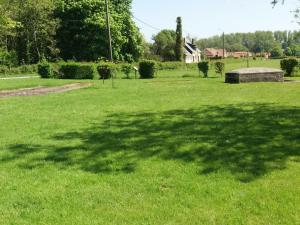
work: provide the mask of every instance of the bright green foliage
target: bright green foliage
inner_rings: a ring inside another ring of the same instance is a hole
[[[149,79],[154,78],[154,77],[156,70],[156,62],[154,61],[148,60],[146,60],[139,63],[139,71],[141,79]]]
[[[209,66],[209,62],[207,61],[202,61],[204,62],[199,62],[198,65],[199,72],[202,72],[205,78],[209,77],[208,76]]]
[[[124,64],[121,69],[124,74],[125,74],[127,79],[131,78],[130,77],[130,75],[133,70],[133,68],[131,64]]]
[[[183,46],[184,42],[183,44],[182,27],[182,21],[181,17],[178,17],[176,21],[177,22],[176,35],[175,53],[175,57],[177,61],[183,61]]]
[[[158,34],[153,37],[154,43],[152,47],[152,50],[155,55],[159,55],[163,61],[175,61],[176,59],[175,51],[176,39],[176,32],[173,30],[168,30],[167,29],[160,31]]]
[[[59,50],[56,47],[56,41],[55,39],[56,29],[58,25],[58,20],[53,17],[54,4],[52,0],[25,0],[14,5],[15,7],[11,9],[17,11],[13,13],[16,20],[20,23],[20,27],[17,32],[17,36],[14,42],[18,43],[15,47],[17,52],[20,63],[24,64],[28,64],[37,63],[45,57],[50,60],[58,57]]]
[[[299,57],[300,55],[300,43],[296,44],[291,44],[290,47],[292,53],[292,57],[293,56]]]
[[[61,64],[60,68],[59,73],[60,71],[60,78],[65,79],[92,79],[97,78],[97,74],[93,64],[89,64],[71,63]]]
[[[107,32],[105,18],[105,0],[61,0],[61,2],[56,10],[56,15],[61,21],[61,25],[58,30],[57,35],[58,41],[58,45],[61,50],[61,55],[64,60],[73,59],[81,61],[95,61],[102,57],[108,58],[108,49]],[[131,8],[131,0],[122,0],[124,1],[114,0],[110,2],[111,24],[111,29],[113,44],[113,56],[115,60],[138,60],[142,52],[141,45],[142,39],[140,34],[132,19],[130,10]]]
[[[17,55],[15,51],[10,51],[10,52],[6,50],[2,49],[0,49],[0,65],[9,66],[7,67],[12,67],[18,65],[18,60]]]
[[[280,44],[275,44],[270,53],[271,53],[271,57],[282,57],[283,55],[283,49],[282,49]]]
[[[291,76],[293,72],[295,69],[299,64],[298,60],[295,58],[287,58],[289,59],[284,59],[280,61],[281,69],[285,71],[286,76]]]
[[[36,63],[45,58],[50,61],[61,58],[67,60],[90,61],[95,61],[102,57],[106,58],[108,54],[107,35],[105,20],[104,0],[26,0],[22,1],[8,0],[2,0],[0,7],[0,48],[4,48],[9,52],[13,51],[17,52],[19,64],[25,64]],[[142,37],[132,18],[131,11],[131,0],[110,0],[111,25],[113,44],[113,52],[115,61],[124,60],[130,62],[137,61],[143,52],[142,45]]]
[[[222,62],[216,62],[214,63],[215,69],[216,74],[220,74],[222,76],[224,74],[225,70],[225,64]]]
[[[34,64],[32,65],[24,65],[16,67],[14,67],[0,66],[0,75],[13,75],[11,76],[22,75],[20,76],[36,74],[38,72],[38,68],[36,64],[35,66]]]

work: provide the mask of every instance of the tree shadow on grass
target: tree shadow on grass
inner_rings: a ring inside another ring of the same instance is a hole
[[[261,104],[242,104],[242,105],[208,106],[197,109],[177,110],[155,113],[111,114],[101,123],[92,125],[87,129],[76,132],[72,132],[55,135],[51,139],[51,145],[30,145],[22,144],[11,146],[9,156],[1,161],[14,161],[26,158],[25,162],[19,164],[27,169],[47,164],[54,164],[63,168],[76,167],[82,170],[94,173],[129,173],[135,171],[140,161],[148,158],[155,157],[164,160],[176,160],[186,163],[197,163],[201,174],[213,173],[219,170],[231,172],[239,181],[248,182],[272,171],[285,168],[287,161],[291,158],[299,161],[300,153],[300,108],[295,108]]]

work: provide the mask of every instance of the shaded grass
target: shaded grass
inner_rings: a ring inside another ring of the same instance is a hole
[[[299,154],[300,141],[299,119],[300,103],[299,99],[300,83],[258,83],[235,85],[224,84],[223,79],[170,78],[150,80],[117,80],[116,88],[112,89],[110,82],[93,81],[94,87],[61,94],[22,98],[18,97],[0,100],[0,161],[0,224],[6,224],[273,224],[299,224],[300,199]]]

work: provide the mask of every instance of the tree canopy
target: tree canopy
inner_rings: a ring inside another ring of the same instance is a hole
[[[174,30],[170,30],[167,29],[160,31],[157,35],[153,36],[153,38],[154,42],[152,47],[152,51],[155,55],[159,55],[162,59],[164,61],[172,61],[176,60],[175,50],[176,42],[176,33]]]
[[[275,49],[277,52],[279,47],[283,50],[288,52],[292,52],[291,48],[295,49],[294,50],[293,55],[297,54],[296,46],[300,46],[300,32],[296,31],[293,32],[289,31],[277,31],[273,32],[269,31],[259,31],[252,33],[234,33],[225,35],[225,46],[226,50],[231,51],[248,51],[256,53],[265,52],[270,52]],[[200,49],[211,48],[222,48],[222,36],[220,35],[218,36],[214,36],[210,38],[202,39],[198,39],[197,44]]]
[[[25,0],[21,1],[15,0],[0,0],[0,26],[1,30],[0,39],[0,48],[4,49],[9,52],[16,52],[19,63],[35,63],[44,58],[51,60],[55,60],[61,58],[65,60],[92,61],[108,57],[107,33],[105,19],[105,0]],[[127,61],[138,60],[142,53],[142,37],[132,18],[131,9],[132,0],[111,0],[109,6],[110,10],[111,26],[113,41],[113,54],[115,60],[125,60]]]

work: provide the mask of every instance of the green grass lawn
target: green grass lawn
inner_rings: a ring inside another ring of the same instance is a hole
[[[224,84],[223,79],[182,78],[175,70],[174,78],[161,78],[150,80],[131,80],[119,79],[115,81],[116,88],[112,89],[109,81],[103,85],[101,81],[92,81],[94,86],[61,94],[30,97],[19,97],[0,99],[0,225],[66,224],[70,225],[111,224],[145,225],[150,224],[273,224],[300,224],[300,83],[258,83],[235,85]],[[26,82],[26,86],[47,85],[61,85],[67,81],[30,79],[25,81],[0,81],[0,89],[17,88],[22,86],[19,82]]]

